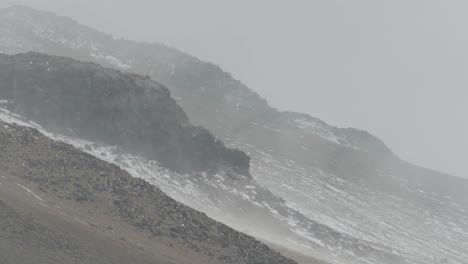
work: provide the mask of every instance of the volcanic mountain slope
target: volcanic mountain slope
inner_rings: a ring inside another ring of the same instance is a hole
[[[227,149],[204,130],[188,124],[182,112],[172,100],[164,88],[148,79],[133,74],[125,74],[90,63],[84,63],[65,58],[35,53],[13,55],[0,55],[0,119],[10,123],[18,123],[37,128],[51,138],[70,143],[99,158],[118,165],[128,171],[135,177],[145,179],[180,201],[236,228],[265,240],[315,255],[320,255],[329,260],[347,259],[350,254],[364,256],[377,262],[398,258],[392,254],[385,252],[371,244],[336,232],[307,218],[303,215],[287,206],[285,202],[257,184],[250,176],[248,169],[249,157],[241,152]],[[191,171],[172,168],[182,162],[192,165],[195,158],[195,164],[209,164],[209,167],[195,166]],[[172,155],[171,148],[182,149],[184,156]],[[197,129],[205,132],[204,140],[198,140]],[[167,153],[163,160],[158,154],[161,148]],[[187,138],[186,133],[179,130],[191,132]],[[328,244],[327,250],[320,249]]]
[[[0,11],[0,51],[14,53],[32,50],[90,61],[127,71],[148,75],[166,85],[194,123],[203,125],[230,146],[245,150],[252,158],[251,173],[257,182],[285,200],[289,208],[299,212],[305,219],[282,218],[294,229],[298,223],[310,221],[325,224],[338,233],[357,238],[390,255],[396,255],[412,263],[464,263],[468,257],[468,195],[468,181],[412,165],[398,159],[378,138],[360,130],[336,128],[308,115],[278,111],[272,108],[256,94],[216,66],[160,44],[147,44],[121,40],[117,40],[63,17],[22,7],[15,7]],[[212,208],[218,207],[216,197],[207,195],[198,189],[194,189],[193,178],[180,180],[187,184],[176,185],[162,177],[153,177],[155,183],[172,196],[194,207],[202,204]],[[315,233],[299,228],[296,233],[305,235],[319,247],[342,252],[349,252],[327,236],[320,236]],[[255,195],[247,189],[229,189],[247,202]],[[134,175],[153,175],[137,166]],[[368,257],[355,256],[362,262],[367,261]],[[351,252],[346,258],[351,259],[355,253]],[[127,169],[131,171],[133,164],[128,164]],[[99,152],[98,147],[89,152]],[[116,163],[123,160],[117,157]],[[375,263],[386,263],[381,260]]]
[[[140,179],[135,179],[118,167],[102,161],[67,144],[51,140],[32,128],[23,127],[1,122],[0,127],[0,196],[0,246],[0,257],[3,263],[181,263],[293,263],[254,239],[210,219],[205,215],[187,207],[168,197],[156,187]]]

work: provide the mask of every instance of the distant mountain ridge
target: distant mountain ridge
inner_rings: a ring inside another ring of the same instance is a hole
[[[0,41],[2,45],[1,51],[13,54],[28,51],[36,51],[96,62],[103,65],[140,74],[146,74],[170,88],[176,98],[188,92],[201,98],[196,99],[210,101],[209,105],[189,103],[182,100],[181,102],[193,122],[205,125],[207,119],[198,117],[197,108],[205,107],[204,111],[214,110],[212,105],[219,108],[218,112],[228,112],[239,120],[246,119],[263,119],[273,122],[288,123],[292,126],[299,129],[309,129],[314,133],[312,122],[306,128],[300,120],[317,120],[322,127],[323,133],[318,132],[314,134],[329,140],[326,134],[334,136],[335,132],[341,140],[332,143],[344,143],[350,146],[368,151],[376,150],[384,152],[389,150],[381,141],[366,132],[355,129],[342,129],[329,126],[324,122],[304,114],[289,112],[280,112],[269,106],[267,102],[257,94],[217,66],[210,63],[203,62],[194,57],[161,44],[145,44],[132,41],[114,39],[110,36],[79,24],[72,20],[46,12],[42,12],[22,6],[14,6],[1,11],[0,21],[4,26],[0,28]],[[216,126],[214,123],[206,127]],[[221,129],[221,123],[217,128]]]

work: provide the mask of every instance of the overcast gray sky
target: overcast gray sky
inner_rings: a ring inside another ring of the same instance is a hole
[[[187,52],[204,60],[214,62],[269,100],[272,105],[283,110],[294,110],[308,113],[334,125],[365,129],[381,138],[402,158],[423,166],[468,178],[468,15],[468,0],[324,0],[320,1],[310,0],[239,0],[233,1],[211,0],[131,0],[0,0],[0,7],[19,2],[75,18],[80,22],[117,36],[137,40],[162,42]]]

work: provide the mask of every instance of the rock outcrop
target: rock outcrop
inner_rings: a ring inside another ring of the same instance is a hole
[[[112,145],[120,145],[127,151],[160,161],[164,165],[178,172],[192,172],[226,170],[249,177],[249,166],[250,158],[243,152],[227,148],[204,128],[191,125],[185,113],[170,96],[170,92],[162,85],[146,77],[133,74],[124,74],[116,70],[104,68],[92,63],[84,63],[61,57],[50,56],[36,53],[27,53],[13,56],[0,55],[0,99],[6,101],[9,110],[40,124],[49,131],[101,142]]]

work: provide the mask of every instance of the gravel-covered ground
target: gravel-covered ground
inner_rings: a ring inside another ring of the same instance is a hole
[[[5,263],[213,263],[289,264],[294,262],[282,256],[263,244],[173,200],[155,187],[140,179],[135,179],[115,165],[106,163],[80,151],[69,145],[51,140],[33,129],[4,123],[0,123],[0,236],[0,259]]]

